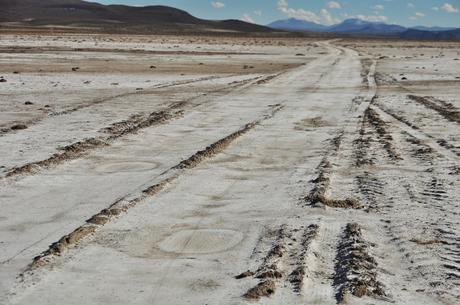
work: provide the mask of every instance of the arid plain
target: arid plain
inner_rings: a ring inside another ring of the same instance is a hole
[[[282,38],[256,38],[204,36],[43,35],[9,34],[0,38],[0,304],[9,304],[369,304],[458,304],[460,300],[460,43],[375,40]]]

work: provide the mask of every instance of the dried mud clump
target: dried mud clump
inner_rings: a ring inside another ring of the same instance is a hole
[[[249,131],[257,124],[255,123],[248,123],[245,127],[214,143],[207,147],[203,150],[199,151],[187,159],[183,161],[174,168],[179,169],[187,169],[194,168],[204,160],[212,157],[219,153],[229,146],[233,141]]]
[[[124,121],[118,122],[113,124],[109,127],[104,129],[103,132],[112,134],[112,137],[108,139],[114,139],[122,136],[126,134],[131,134],[145,128],[164,123],[175,118],[183,116],[183,112],[179,111],[175,113],[171,113],[167,111],[159,111],[152,113],[146,117],[139,115],[133,115],[128,119]]]
[[[317,116],[319,117],[306,118],[300,121],[295,123],[295,125],[294,129],[297,130],[303,131],[304,130],[309,130],[310,128],[314,128],[323,127],[328,125],[328,122],[325,121],[321,118],[323,117]]]
[[[252,300],[257,300],[261,298],[262,297],[267,297],[273,294],[274,294],[275,290],[276,290],[275,283],[273,280],[268,280],[264,281],[259,283],[259,284],[252,288],[247,291],[243,296],[244,298]]]
[[[425,240],[414,238],[410,240],[410,241],[415,243],[419,245],[428,245],[441,244],[444,243],[440,240],[436,239]]]
[[[167,178],[157,184],[151,186],[142,191],[144,192],[143,193],[148,196],[152,196],[155,195],[161,191],[170,183],[175,179],[177,178],[177,176],[173,176],[169,178]]]
[[[264,258],[260,266],[256,272],[247,271],[235,277],[237,279],[242,279],[251,276],[261,280],[257,285],[249,289],[244,295],[245,298],[250,299],[258,299],[263,296],[269,296],[275,292],[275,284],[274,280],[280,278],[284,275],[279,269],[280,259],[285,255],[286,249],[285,242],[286,244],[287,235],[286,226],[283,225],[276,231],[275,236],[276,240]]]
[[[282,74],[283,73],[279,73],[277,74],[268,76],[262,79],[257,81],[256,84],[257,85],[265,84],[266,83],[274,79]]]
[[[235,279],[241,279],[253,276],[254,274],[255,273],[249,270],[247,271],[246,271],[236,276],[235,275]]]
[[[38,256],[34,258],[33,262],[29,266],[29,270],[33,270],[37,268],[46,264],[48,258],[54,255],[61,255],[64,251],[73,246],[81,240],[87,236],[94,233],[97,227],[92,225],[86,225],[78,228],[71,233],[63,237],[58,241],[50,245],[50,247],[44,252]]]
[[[17,124],[15,125],[14,125],[10,127],[12,131],[13,130],[23,130],[28,128],[28,126],[24,124]]]
[[[359,298],[364,296],[377,297],[386,297],[383,285],[377,279],[377,270],[378,266],[376,261],[369,253],[369,244],[363,239],[362,232],[360,225],[356,223],[351,223],[346,226],[341,242],[339,244],[336,261],[334,283],[338,290],[336,297],[338,302],[343,302],[349,294]]]

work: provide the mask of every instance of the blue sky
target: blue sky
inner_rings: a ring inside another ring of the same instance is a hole
[[[275,20],[292,17],[325,24],[337,23],[348,18],[358,18],[373,21],[380,21],[408,26],[422,25],[429,26],[441,26],[460,27],[460,0],[339,0],[333,1],[321,0],[200,0],[91,0],[106,4],[124,4],[141,6],[146,5],[167,5],[185,10],[198,17],[208,19],[240,19],[261,24],[267,24]]]

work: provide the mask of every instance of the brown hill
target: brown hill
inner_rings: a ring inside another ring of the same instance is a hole
[[[104,30],[125,31],[146,31],[150,32],[173,31],[221,31],[244,32],[273,32],[270,28],[237,20],[227,20],[219,21],[199,19],[184,11],[166,6],[157,6],[135,7],[123,5],[107,5],[77,0],[1,0],[0,13],[0,23],[27,26],[49,26],[94,27]]]

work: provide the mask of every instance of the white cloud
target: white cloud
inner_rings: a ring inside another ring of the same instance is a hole
[[[335,1],[331,1],[327,3],[327,7],[331,9],[341,9],[342,7],[340,3]]]
[[[418,19],[419,17],[423,17],[427,16],[423,13],[421,12],[417,12],[413,15],[415,16],[410,16],[409,18],[410,20],[414,20],[414,21]]]
[[[386,16],[378,15],[367,16],[363,15],[358,15],[356,16],[353,17],[359,19],[366,21],[373,22],[385,22],[389,19]]]
[[[384,10],[384,6],[379,4],[377,5],[376,5],[372,8],[375,10],[379,11],[383,11]]]
[[[321,23],[321,17],[316,14],[313,12],[302,9],[297,9],[289,8],[288,3],[286,0],[278,0],[278,10],[280,11],[287,16],[291,18],[294,18],[308,21],[317,23]]]
[[[325,9],[322,9],[320,12],[321,16],[323,19],[323,23],[329,25],[333,25],[331,24],[337,23],[337,20],[333,18],[331,14]]]
[[[386,16],[378,15],[350,15],[346,13],[344,14],[342,14],[342,16],[348,19],[359,19],[364,21],[373,22],[384,22],[388,21],[388,18]]]
[[[213,1],[212,3],[211,1],[211,4],[214,8],[219,9],[221,9],[225,7],[225,4],[221,2],[217,1]]]
[[[278,7],[288,7],[288,2],[285,0],[278,0]]]
[[[460,10],[452,5],[453,4],[446,3],[441,7],[441,11],[442,10],[449,13],[458,13],[459,11]]]
[[[241,19],[243,21],[251,23],[255,23],[255,22],[249,14],[245,13],[245,15],[244,13]]]
[[[331,13],[326,9],[321,9],[319,13],[317,13],[299,8],[297,9],[291,8],[286,0],[278,0],[278,10],[288,17],[293,18],[299,19],[320,24],[325,24],[330,25],[335,23],[339,23],[341,20],[333,17]]]
[[[432,10],[437,11],[439,11],[439,7],[432,7]]]
[[[410,8],[415,8],[415,5],[413,3],[409,3],[406,5]]]
[[[262,16],[262,14],[263,14],[261,10],[256,10],[255,12],[254,10],[254,15],[258,16]]]

